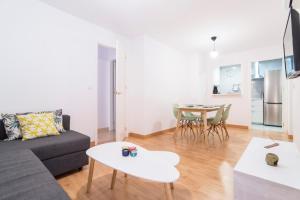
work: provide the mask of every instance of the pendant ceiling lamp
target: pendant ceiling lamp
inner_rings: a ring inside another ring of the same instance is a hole
[[[213,42],[213,48],[211,52],[210,51],[210,55],[212,58],[216,58],[218,55],[219,54],[217,50],[216,49],[215,43],[217,38],[216,36],[212,36],[211,39]]]

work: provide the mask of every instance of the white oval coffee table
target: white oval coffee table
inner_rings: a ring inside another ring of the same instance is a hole
[[[173,197],[170,195],[169,186],[173,189],[173,183],[179,178],[180,174],[175,166],[179,163],[180,159],[176,153],[165,151],[150,151],[138,145],[128,142],[112,142],[95,146],[87,150],[87,154],[91,159],[88,180],[87,188],[87,192],[89,192],[91,186],[94,166],[95,161],[102,163],[104,165],[114,169],[111,184],[111,189],[115,188],[114,187],[117,171],[119,171],[132,176],[156,182],[163,183],[165,187],[167,194],[168,199]],[[136,146],[138,154],[137,157],[122,157],[122,146]]]

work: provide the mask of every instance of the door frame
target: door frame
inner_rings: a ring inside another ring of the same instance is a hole
[[[113,127],[113,130],[116,131],[116,91],[116,59],[115,59],[109,64],[111,64],[110,73],[111,89],[110,87],[111,92],[110,97],[111,97],[110,112],[111,112],[110,119],[110,128]],[[110,131],[112,130],[111,128]],[[113,133],[116,134],[115,132]]]
[[[115,90],[116,96],[116,141],[121,141],[125,139],[128,135],[127,126],[127,119],[126,121],[127,113],[127,92],[126,83],[127,61],[127,56],[125,48],[125,43],[121,42],[118,39],[116,42],[116,92]]]
[[[116,68],[110,71],[114,73],[112,76],[114,76],[114,80],[115,84],[113,90],[114,102],[112,103],[116,104],[112,107],[114,107],[114,124],[115,134],[115,138],[118,138],[116,129],[118,122],[117,117],[116,117],[118,112],[117,101],[117,87],[117,75],[118,71],[117,68],[118,58],[117,53],[118,40],[117,42],[116,40],[115,45],[106,45],[99,43],[97,43],[97,75],[96,73],[97,79],[96,77],[97,83],[97,107],[97,125],[98,123],[100,114],[98,110],[99,102],[99,96],[98,98],[99,92],[99,55],[99,49],[101,46],[104,47],[116,49],[115,50],[116,57],[114,61],[115,63],[114,68]],[[98,124],[97,127],[95,139],[95,146],[98,142]],[[125,106],[124,111],[125,109],[125,115],[126,117],[126,98],[124,98],[124,102],[122,104]],[[125,127],[126,125],[126,120],[125,122]],[[110,111],[111,113],[111,109],[109,109]]]
[[[111,104],[111,103],[115,104],[112,106],[113,108],[110,107],[108,108],[109,112],[109,127],[108,127],[110,130],[111,122],[111,116],[112,114],[114,118],[113,121],[114,130],[117,122],[116,119],[116,111],[117,113],[116,106],[116,95],[113,87],[115,87],[116,82],[116,78],[115,74],[111,74],[114,73],[116,73],[116,71],[114,72],[114,70],[110,68],[109,73],[109,84],[112,84],[113,81],[115,82],[114,85],[111,85],[110,89],[109,87],[110,92],[109,99],[110,97],[110,106]],[[100,119],[99,110],[100,101],[99,96],[99,62],[99,50],[101,47],[113,49],[115,50],[115,61],[116,59],[117,55],[117,50],[116,45],[106,45],[99,43],[97,43],[97,74],[96,72],[97,85],[97,127],[95,139],[95,144],[96,146],[99,140],[98,135],[99,126],[98,128],[99,117]],[[112,61],[110,64],[110,67],[112,67]],[[114,80],[111,79],[114,78]],[[113,112],[115,113],[110,113]]]
[[[282,129],[282,133],[288,133],[288,130],[290,126],[290,121],[288,112],[289,104],[289,91],[288,93],[289,88],[288,87],[289,83],[285,78],[285,74],[284,59],[281,59],[282,61],[282,69],[281,67],[282,73],[282,80],[281,78],[282,84],[282,122],[283,124]],[[251,83],[252,77],[251,79],[252,67],[252,63],[257,62],[263,61],[280,59],[281,57],[279,53],[279,55],[273,54],[275,55],[269,56],[256,57],[255,59],[248,60],[249,68],[250,69],[248,72],[248,80],[250,80],[248,83],[248,87],[250,88],[249,93],[249,102],[250,100],[249,109],[250,113],[249,128],[253,127],[252,126],[252,121],[251,104],[252,106],[251,99],[252,96],[251,91]]]

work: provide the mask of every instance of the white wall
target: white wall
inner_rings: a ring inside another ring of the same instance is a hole
[[[250,126],[251,122],[251,63],[254,61],[258,61],[274,59],[281,58],[283,57],[282,46],[272,46],[263,48],[248,50],[248,51],[226,54],[220,54],[219,58],[213,59],[207,56],[205,61],[206,69],[206,77],[207,83],[206,94],[206,98],[205,102],[211,104],[227,104],[231,103],[232,107],[228,122],[228,123],[232,124]],[[212,96],[213,84],[213,73],[214,69],[221,66],[232,65],[234,64],[241,64],[241,71],[242,75],[241,80],[241,86],[242,96]],[[283,117],[284,122],[287,123],[287,98],[283,98],[283,103],[285,107],[284,110]],[[285,83],[283,87],[283,95],[287,94],[287,84]],[[289,129],[286,125],[285,130]]]
[[[148,37],[138,37],[131,40],[92,24],[54,8],[37,0],[2,0],[0,4],[0,23],[1,27],[0,48],[0,64],[1,70],[0,83],[3,87],[0,100],[1,108],[0,112],[21,112],[47,110],[63,108],[64,113],[71,114],[71,128],[88,135],[94,139],[98,126],[98,84],[97,80],[98,72],[97,49],[99,44],[111,47],[115,47],[117,39],[126,48],[127,66],[127,131],[146,134],[175,126],[175,120],[172,115],[172,103],[186,103],[201,102],[200,98],[205,89],[200,80],[200,65],[202,61],[198,55],[190,55],[179,52]]]
[[[299,78],[289,80],[289,87],[290,93],[289,91],[290,96],[289,101],[290,102],[289,113],[290,128],[290,132],[294,135],[294,140],[300,151],[300,125],[299,121],[300,117],[299,107],[300,97],[300,77],[297,77]],[[293,5],[294,3],[294,9],[295,7],[299,13],[300,11],[300,1],[298,0],[294,0]]]
[[[128,63],[126,75],[127,79],[126,83],[127,91],[127,131],[137,133],[146,133],[145,127],[144,114],[145,113],[144,106],[144,47],[144,37],[138,37],[133,39],[132,39],[129,52],[128,50]]]
[[[113,92],[112,87],[112,61],[116,59],[116,52],[114,48],[110,48],[102,46],[99,45],[98,50],[98,129],[103,128],[111,128],[112,124],[111,120],[112,110],[112,102],[111,93]]]
[[[222,55],[216,60],[204,59],[196,54],[180,52],[146,36],[137,37],[129,41],[124,37],[70,15],[37,0],[1,0],[0,5],[0,23],[1,27],[0,48],[0,66],[1,70],[0,83],[2,87],[0,100],[1,108],[0,112],[20,112],[46,110],[63,108],[64,112],[72,116],[71,127],[94,138],[98,126],[97,115],[98,110],[97,101],[98,96],[97,69],[97,50],[98,44],[114,47],[117,40],[127,45],[127,108],[127,131],[145,134],[173,127],[175,123],[175,119],[172,114],[172,103],[233,103],[232,113],[228,122],[235,124],[249,125],[250,121],[250,65],[252,61],[278,58],[282,56],[282,46],[258,49],[237,53]],[[243,93],[242,97],[228,98],[211,96],[212,84],[212,68],[220,65],[235,64],[242,64],[243,81],[242,86]],[[240,110],[241,105],[244,109]]]
[[[115,46],[116,40],[125,41],[123,37],[106,30],[80,19],[58,10],[37,0],[2,0],[0,3],[0,24],[1,28],[0,39],[0,64],[1,72],[0,76],[1,94],[0,103],[1,107],[0,112],[19,112],[49,110],[63,108],[64,113],[71,114],[71,128],[88,135],[94,138],[97,128],[97,47],[99,43],[108,46]]]
[[[201,90],[200,71],[201,63],[200,56],[196,54],[186,54],[173,49],[147,36],[143,36],[136,39],[131,51],[135,56],[136,59],[130,61],[131,65],[129,71],[132,71],[128,78],[128,100],[132,100],[136,102],[127,109],[131,116],[128,117],[129,123],[129,132],[133,132],[143,134],[149,134],[153,132],[170,128],[175,126],[175,119],[172,112],[172,105],[176,103],[196,103],[201,102]]]
[[[290,130],[291,132],[294,136],[294,140],[300,151],[300,121],[299,123],[300,115],[299,107],[300,97],[300,78],[296,78],[296,79],[289,80],[290,84],[290,95],[291,93],[290,102],[290,122],[291,122],[290,126]]]
[[[300,78],[295,78],[297,79],[292,79],[288,81],[289,91],[290,96],[289,97],[289,115],[288,115],[290,123],[289,126],[289,130],[294,136],[294,140],[300,150],[300,125],[299,121],[300,117],[299,107],[300,97]],[[293,2],[294,6],[294,9],[295,7],[299,13],[300,11],[300,5],[298,0]]]

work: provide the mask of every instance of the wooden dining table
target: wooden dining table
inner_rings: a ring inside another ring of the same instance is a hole
[[[216,105],[183,105],[178,107],[177,119],[176,132],[175,131],[176,135],[180,127],[181,115],[182,117],[183,112],[197,113],[201,113],[201,118],[203,121],[204,131],[208,130],[207,129],[207,113],[210,112],[216,111],[222,106]]]

